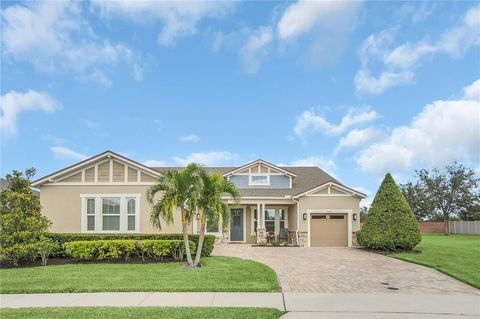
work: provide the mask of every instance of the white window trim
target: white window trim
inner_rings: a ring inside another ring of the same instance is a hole
[[[141,194],[80,194],[81,206],[81,232],[84,233],[139,233],[140,229],[139,225],[140,219],[140,202]],[[102,198],[120,198],[120,230],[116,231],[106,231],[102,230],[103,223],[102,212]],[[90,198],[95,198],[95,231],[87,230],[87,226],[86,201]],[[131,231],[128,230],[128,221],[127,198],[134,198],[136,203],[135,212],[136,210],[135,219],[135,230]]]
[[[269,207],[264,207],[263,212],[263,213],[268,209],[274,209],[275,211],[275,217],[274,224],[275,234],[279,236],[280,226],[279,209],[283,209],[285,211],[284,228],[288,230],[288,219],[289,211],[288,206],[267,206]],[[253,206],[251,208],[251,235],[255,237],[256,234],[254,230],[254,211],[258,208]],[[258,226],[258,221],[259,215],[257,212],[257,228]],[[263,221],[264,219],[264,215],[262,215]]]
[[[256,236],[256,233],[254,229],[254,224],[255,220],[254,215],[255,210],[257,210],[257,207],[252,206],[251,209],[251,234],[252,236]],[[258,211],[257,214],[257,228],[259,225]]]
[[[222,226],[223,226],[221,218],[219,218],[218,225],[218,232],[208,232],[208,219],[206,220],[205,229],[205,234],[213,235],[217,236],[221,236],[222,234]]]
[[[270,184],[270,175],[265,173],[253,173],[249,175],[249,181],[248,185],[251,186],[269,186]],[[267,178],[265,182],[263,181],[253,181],[252,178],[254,176],[264,176]]]

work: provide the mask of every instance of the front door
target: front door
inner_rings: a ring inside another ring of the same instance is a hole
[[[232,208],[231,211],[230,232],[230,241],[239,242],[244,241],[243,230],[244,225],[243,214],[243,208]]]

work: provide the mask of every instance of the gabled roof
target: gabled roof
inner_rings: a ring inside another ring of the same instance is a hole
[[[162,174],[156,170],[142,164],[138,162],[132,160],[112,151],[108,150],[99,154],[86,159],[82,161],[50,174],[32,182],[31,185],[36,187],[57,177],[63,175],[94,163],[104,158],[111,158],[119,160],[125,162],[133,167],[136,167],[155,176],[161,176]]]
[[[223,176],[228,176],[234,174],[252,166],[259,165],[264,165],[271,168],[282,172],[290,176],[295,177],[296,175],[290,171],[263,160],[262,159],[258,159],[258,160],[253,161],[246,164],[237,168],[235,168],[231,170],[224,173]]]

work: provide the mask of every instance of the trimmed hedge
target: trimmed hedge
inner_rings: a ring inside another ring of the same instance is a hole
[[[373,201],[366,220],[361,230],[357,234],[357,240],[360,246],[371,249],[388,251],[411,250],[421,241],[421,235],[419,229],[418,223],[404,196],[396,184],[392,176],[387,173]]]
[[[96,234],[74,233],[48,233],[45,237],[50,238],[59,244],[61,248],[51,255],[55,257],[66,257],[63,244],[68,242],[77,241],[113,240],[183,240],[183,234]],[[214,247],[215,237],[214,235],[205,235],[205,239],[202,248],[202,257],[209,257]],[[193,242],[197,247],[198,243],[199,235],[189,235],[189,240]]]
[[[89,240],[85,241],[78,241],[66,242],[64,245],[66,254],[71,257],[78,259],[89,260],[110,260],[123,259],[127,260],[131,257],[141,256],[143,260],[145,256],[156,259],[162,259],[170,257],[176,260],[183,260],[185,254],[183,240]],[[195,244],[190,241],[190,249],[195,252]]]

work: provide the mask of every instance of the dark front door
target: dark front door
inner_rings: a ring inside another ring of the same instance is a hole
[[[243,233],[244,235],[243,229],[244,225],[243,214],[243,208],[232,208],[231,211],[230,232],[230,241],[242,241],[244,240]]]

